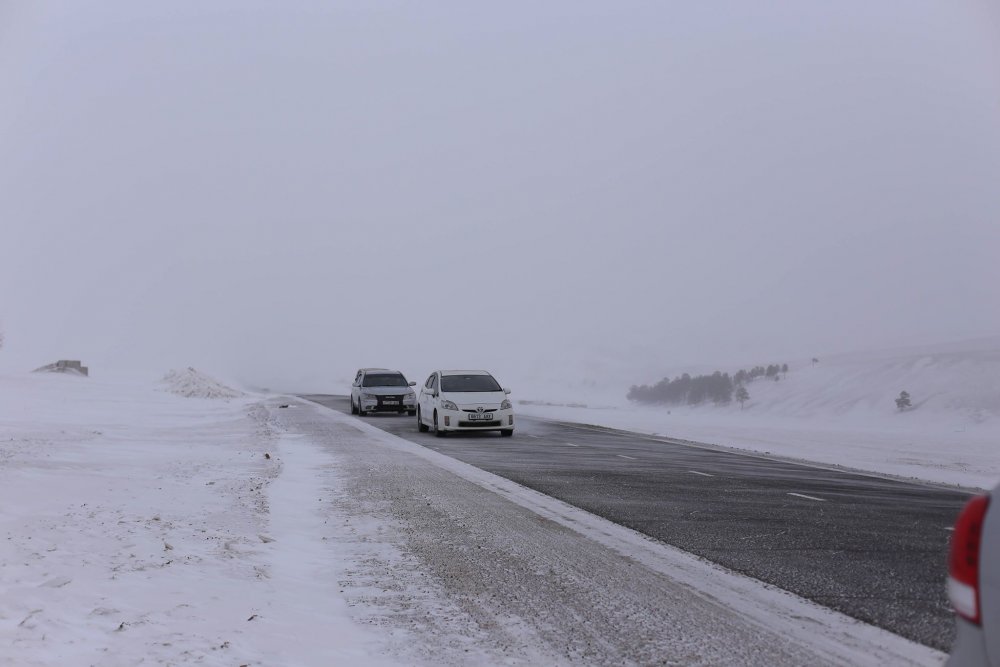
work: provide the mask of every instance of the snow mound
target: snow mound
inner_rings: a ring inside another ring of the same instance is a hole
[[[169,392],[182,396],[192,398],[219,399],[228,399],[242,397],[244,393],[225,385],[191,367],[181,370],[172,370],[165,375],[161,382]]]

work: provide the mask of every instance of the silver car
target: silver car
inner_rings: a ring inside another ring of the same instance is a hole
[[[973,497],[966,505],[956,521],[952,537],[949,559],[948,594],[956,613],[957,635],[947,665],[954,667],[1000,667],[1000,509],[992,496],[996,495],[1000,500],[1000,485],[992,493]]]
[[[411,416],[416,416],[416,395],[412,388],[416,382],[409,382],[401,372],[382,368],[362,368],[357,373],[351,391],[351,413],[361,415],[377,412],[386,412],[405,413]]]

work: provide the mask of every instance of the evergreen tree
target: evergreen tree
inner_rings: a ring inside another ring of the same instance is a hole
[[[912,406],[909,393],[907,391],[903,390],[895,401],[898,410],[902,411]]]

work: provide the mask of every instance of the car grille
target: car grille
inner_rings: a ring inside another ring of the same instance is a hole
[[[495,412],[501,409],[498,407],[490,407],[485,409],[484,407],[483,412]],[[472,409],[462,409],[462,411],[469,413],[475,413],[479,412],[478,408],[474,408]]]
[[[497,420],[498,421],[459,421],[457,425],[461,428],[477,427],[496,428],[501,426],[501,421]]]

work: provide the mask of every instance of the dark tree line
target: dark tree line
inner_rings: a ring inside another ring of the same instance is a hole
[[[684,403],[695,405],[708,400],[721,404],[731,402],[735,384],[730,374],[717,371],[711,375],[690,376],[686,373],[674,379],[666,378],[651,386],[644,385],[631,387],[627,398],[641,403],[662,404],[679,404]]]
[[[779,380],[780,375],[788,371],[788,364],[773,364],[766,366],[757,366],[747,370],[741,370],[732,376],[727,373],[717,371],[709,375],[692,376],[686,373],[673,379],[666,377],[653,385],[636,385],[631,387],[627,395],[628,400],[649,404],[680,404],[697,405],[710,400],[716,404],[726,404],[732,401],[737,387],[742,388],[754,380],[763,377]]]

